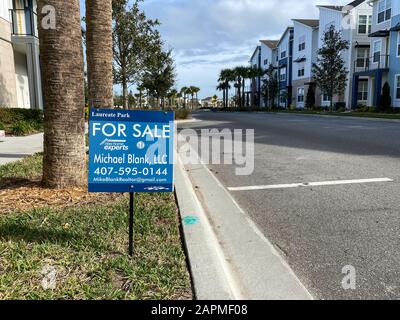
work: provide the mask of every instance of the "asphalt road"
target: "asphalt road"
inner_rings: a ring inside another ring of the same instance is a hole
[[[180,128],[255,129],[255,171],[249,176],[236,176],[234,165],[208,165],[226,188],[238,187],[317,182],[358,179],[390,178],[393,182],[386,182],[244,191],[231,191],[232,196],[254,221],[265,235],[279,250],[299,278],[315,298],[324,299],[400,299],[400,122],[395,121],[282,114],[198,112],[194,116],[201,121],[182,124]],[[342,267],[352,265],[356,272],[356,290],[342,288]]]

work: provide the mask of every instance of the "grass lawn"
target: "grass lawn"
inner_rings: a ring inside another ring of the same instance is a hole
[[[128,236],[128,197],[122,195],[105,202],[96,202],[86,205],[76,204],[64,207],[48,205],[27,209],[18,209],[18,202],[11,213],[0,212],[0,299],[192,299],[192,293],[189,275],[179,233],[177,210],[173,194],[141,194],[136,196],[135,255],[132,260],[127,256]],[[36,155],[17,163],[0,166],[0,202],[8,201],[2,193],[8,194],[10,184],[15,181],[12,193],[18,193],[22,179],[35,180],[40,175],[42,156]],[[55,289],[44,289],[53,283],[47,279],[55,279]]]

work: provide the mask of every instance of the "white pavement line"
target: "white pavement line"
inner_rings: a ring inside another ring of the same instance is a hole
[[[235,264],[232,260],[232,248],[229,243],[230,238],[220,237],[214,229],[205,211],[202,212],[207,219],[207,225],[213,235],[213,241],[217,242],[219,254],[222,261],[224,270],[229,282],[236,297],[258,299],[268,297],[274,299],[280,298],[285,300],[290,299],[313,299],[311,294],[298,278],[289,265],[278,252],[269,240],[268,240],[246,212],[242,209],[229,192],[201,159],[198,160],[201,166],[216,184],[224,196],[231,201],[231,204],[224,204],[234,207],[244,220],[254,233],[255,237],[250,236],[242,240],[251,244],[249,247],[258,247],[263,254],[258,258],[265,263],[258,266],[253,265],[254,261],[248,262],[243,261],[243,252],[236,250],[234,257],[239,260],[232,269],[232,263]],[[230,253],[230,263],[226,260],[225,249],[229,249]],[[259,272],[258,276],[263,278],[258,279],[251,273],[255,271],[266,271],[266,273]],[[274,283],[272,275],[281,279],[281,284]],[[244,265],[246,268],[247,279],[237,278],[243,276]],[[219,228],[227,230],[232,229],[232,226],[227,228],[220,224]],[[245,294],[241,288],[245,289],[250,284],[254,285],[248,288]],[[222,241],[228,247],[224,249],[221,245]],[[260,282],[259,289],[255,283],[254,280]],[[267,257],[270,253],[276,260]],[[214,218],[218,220],[214,213]],[[242,256],[237,256],[240,252]],[[264,279],[269,279],[266,283]],[[261,243],[256,242],[260,239]],[[249,288],[252,292],[248,292]],[[242,227],[247,227],[243,224]]]
[[[365,179],[343,180],[329,181],[321,182],[299,183],[287,184],[265,185],[255,186],[233,187],[228,188],[229,191],[249,191],[264,190],[277,189],[296,188],[300,187],[321,186],[332,186],[336,185],[359,184],[371,183],[386,182],[393,182],[394,180],[387,178],[374,178],[370,179]]]

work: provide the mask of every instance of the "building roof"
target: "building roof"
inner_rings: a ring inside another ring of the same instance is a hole
[[[286,34],[287,33],[295,29],[294,28],[293,26],[292,26],[287,27],[286,29],[279,40],[277,44],[277,46],[279,46],[281,42],[284,38]]]
[[[278,41],[279,40],[260,40],[260,42],[272,49],[275,49],[277,47]]]
[[[366,1],[367,0],[354,0],[345,6],[331,5],[319,5],[316,7],[320,7],[329,9],[339,11],[344,11],[342,10],[346,7],[354,7],[354,8],[360,5]]]
[[[344,6],[327,5],[318,5],[318,7],[325,8],[338,11],[342,11],[344,7]]]
[[[293,21],[295,21],[310,27],[315,28],[319,26],[319,20],[313,19],[293,19]]]

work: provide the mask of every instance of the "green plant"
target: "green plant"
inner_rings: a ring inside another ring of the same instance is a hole
[[[177,120],[181,120],[188,119],[190,115],[190,111],[184,108],[179,109],[175,110],[175,119]]]
[[[20,136],[28,134],[34,131],[30,123],[24,120],[18,120],[13,126],[11,130],[11,133],[16,136]]]
[[[382,90],[382,97],[381,102],[380,111],[387,111],[389,110],[391,106],[392,100],[390,93],[390,86],[388,82],[385,82],[385,83]]]
[[[5,130],[5,127],[3,123],[1,121],[0,123],[0,130]]]

